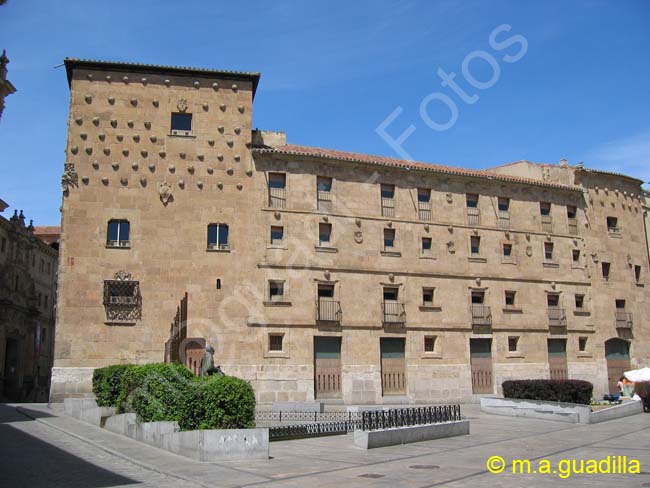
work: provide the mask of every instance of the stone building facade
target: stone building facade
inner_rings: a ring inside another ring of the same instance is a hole
[[[53,360],[54,312],[56,293],[57,250],[40,239],[35,233],[31,222],[26,226],[23,211],[17,212],[9,219],[0,216],[0,395],[3,399],[13,401],[48,401],[50,372]],[[0,212],[7,207],[0,199]]]
[[[589,379],[600,395],[622,369],[650,363],[644,280],[647,264],[639,179],[576,167],[519,162],[486,172],[287,144],[283,133],[252,130],[252,110],[259,74],[88,61],[68,59],[66,65],[71,92],[67,155],[63,179],[61,254],[56,348],[51,400],[89,394],[92,369],[109,364],[163,361],[171,344],[210,343],[224,372],[251,380],[259,402],[324,400],[351,403],[433,402],[470,399],[477,394],[497,393],[503,379],[541,377]]]
[[[5,103],[5,97],[12,94],[16,92],[16,89],[13,85],[7,78],[7,65],[9,62],[9,60],[4,49],[1,56],[0,54],[0,120],[4,111]]]

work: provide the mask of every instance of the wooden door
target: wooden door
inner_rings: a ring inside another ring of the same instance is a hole
[[[405,339],[401,338],[380,338],[381,367],[382,387],[383,395],[404,395],[406,391],[405,356]]]
[[[341,398],[341,378],[342,374],[341,359],[341,337],[314,337],[314,385],[316,398]]]
[[[566,339],[547,339],[548,360],[549,364],[550,379],[555,380],[561,380],[568,379],[568,371],[566,351]]]
[[[470,360],[472,383],[472,394],[489,394],[493,393],[493,379],[491,349],[491,339],[470,339]]]
[[[605,353],[607,365],[608,380],[609,394],[618,394],[619,391],[616,385],[625,372],[631,370],[629,351],[629,343],[623,339],[614,338],[605,342]]]

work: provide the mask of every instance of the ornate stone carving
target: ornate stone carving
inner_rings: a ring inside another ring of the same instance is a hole
[[[70,187],[78,187],[78,175],[75,169],[74,163],[65,163],[64,168],[64,172],[61,179],[62,190],[66,195],[69,191]]]
[[[354,235],[354,239],[356,243],[361,244],[363,241],[363,235],[362,231],[358,230],[359,231],[355,231]]]
[[[185,112],[188,108],[188,103],[186,99],[179,99],[176,106],[179,112]]]
[[[160,183],[158,188],[160,199],[165,207],[171,201],[173,201],[172,188],[165,180],[164,182]]]
[[[451,254],[454,254],[456,250],[454,241],[448,241],[446,245],[447,245],[448,252]]]
[[[453,201],[453,197],[451,193],[447,193],[446,195],[446,199],[447,203],[452,203]]]
[[[528,257],[532,257],[533,253],[532,245],[531,247],[530,245],[526,247],[526,254]]]

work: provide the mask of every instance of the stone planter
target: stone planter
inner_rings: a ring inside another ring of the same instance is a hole
[[[364,449],[369,449],[424,441],[457,436],[469,434],[469,420],[461,420],[434,424],[409,426],[370,431],[354,430],[354,444]]]
[[[64,398],[64,413],[67,415],[77,419],[97,426],[101,426],[102,418],[106,418],[115,415],[116,409],[113,407],[99,407],[94,398]]]
[[[491,414],[518,417],[524,417],[573,423],[590,424],[628,416],[643,412],[642,402],[629,402],[592,413],[590,405],[534,400],[488,397],[482,397],[480,401],[481,411]]]

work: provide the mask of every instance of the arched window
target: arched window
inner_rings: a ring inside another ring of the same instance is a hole
[[[130,247],[130,224],[128,220],[111,220],[108,222],[107,237],[107,247]]]
[[[224,224],[208,224],[207,241],[207,246],[208,250],[229,250],[229,230],[228,225]]]

